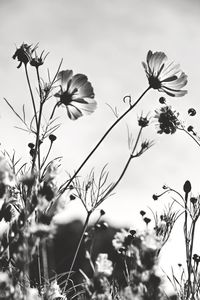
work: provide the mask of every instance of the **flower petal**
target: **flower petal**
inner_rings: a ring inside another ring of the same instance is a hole
[[[73,71],[71,70],[64,70],[66,71],[62,71],[58,73],[57,77],[60,82],[61,88],[63,92],[67,90],[69,81],[71,80],[73,73]]]
[[[66,106],[66,108],[68,116],[71,120],[75,120],[82,116],[83,115],[81,111],[81,110],[74,106],[75,105],[69,104],[71,105]]]

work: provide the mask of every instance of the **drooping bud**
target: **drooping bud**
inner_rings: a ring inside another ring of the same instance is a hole
[[[154,201],[158,200],[159,196],[158,196],[155,194],[153,194],[152,198],[154,199],[152,200],[156,200]]]

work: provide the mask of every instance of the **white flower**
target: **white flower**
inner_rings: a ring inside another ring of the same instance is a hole
[[[175,97],[179,97],[184,96],[187,92],[187,90],[181,90],[187,83],[187,77],[184,72],[181,72],[179,64],[175,65],[173,62],[169,63],[167,61],[167,56],[162,52],[155,52],[149,51],[147,55],[146,63],[142,62],[144,68],[149,82],[150,87],[154,89],[158,89],[158,91],[164,92],[170,96]]]
[[[97,258],[95,264],[95,274],[96,276],[103,275],[107,277],[111,276],[113,271],[112,260],[111,262],[108,258],[108,254],[104,253],[100,253]]]
[[[129,234],[129,232],[127,230],[123,229],[121,229],[121,232],[117,232],[115,235],[113,241],[112,239],[112,244],[116,251],[118,251],[122,246],[123,248],[124,244],[125,239]]]
[[[60,91],[53,96],[60,98],[60,100],[57,104],[57,106],[64,105],[66,108],[68,116],[71,120],[75,120],[84,115],[85,114],[91,114],[96,108],[97,104],[94,98],[94,93],[93,88],[86,75],[80,74],[73,75],[73,70],[66,70],[58,73],[58,79],[60,86]]]

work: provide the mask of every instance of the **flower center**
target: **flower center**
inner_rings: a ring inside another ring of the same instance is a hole
[[[161,88],[161,84],[160,80],[156,77],[152,76],[150,76],[148,80],[149,80],[149,83],[150,87],[154,88],[152,89],[157,89]]]
[[[73,97],[76,93],[78,91],[76,87],[70,94],[68,90],[62,93],[62,95],[60,97],[60,102],[66,105],[67,105],[71,104],[69,103],[73,101]]]

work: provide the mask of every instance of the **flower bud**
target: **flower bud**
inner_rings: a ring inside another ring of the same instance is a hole
[[[166,98],[165,97],[161,97],[160,96],[159,101],[161,104],[165,104],[166,102]]]
[[[102,216],[105,215],[105,212],[102,208],[100,211],[100,215]]]
[[[72,194],[69,196],[69,197],[71,201],[72,201],[76,199],[76,196]]]
[[[188,108],[188,115],[193,116],[197,115],[196,114],[196,110],[194,108],[190,108],[189,110]]]
[[[187,131],[189,132],[193,131],[194,127],[193,129],[193,126],[189,125],[191,126],[188,126]]]
[[[141,210],[140,213],[141,216],[143,216],[147,213],[145,211]]]
[[[191,190],[191,185],[190,181],[187,180],[184,185],[183,188],[184,192],[188,194]]]
[[[55,135],[51,134],[49,136],[49,140],[52,142],[54,142],[57,138]]]
[[[35,145],[33,143],[29,143],[28,146],[30,149],[33,149]]]
[[[191,196],[190,201],[193,205],[197,202],[197,198],[193,197],[192,198]]]
[[[147,226],[151,221],[151,219],[146,217],[143,219]]]
[[[152,198],[154,199],[152,200],[156,200],[154,201],[158,200],[159,197],[157,195],[153,194]]]

